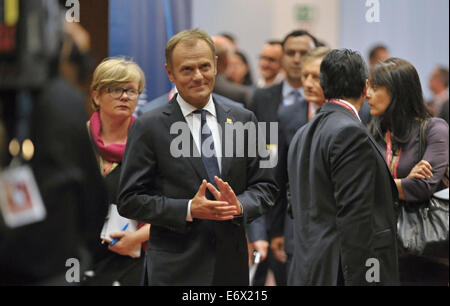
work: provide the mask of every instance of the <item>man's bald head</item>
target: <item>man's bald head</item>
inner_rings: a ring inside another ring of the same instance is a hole
[[[217,62],[217,68],[219,73],[225,73],[226,70],[228,66],[229,61],[229,57],[233,54],[234,50],[235,49],[233,44],[227,38],[223,36],[218,35],[216,36],[212,36],[212,39],[215,45],[216,51],[216,56],[218,57]]]

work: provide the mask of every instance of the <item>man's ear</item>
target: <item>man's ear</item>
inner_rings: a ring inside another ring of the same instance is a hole
[[[167,63],[166,62],[165,67],[169,80],[173,83],[175,83],[175,82],[171,69]]]
[[[214,63],[214,73],[215,77],[217,75],[217,71],[219,70],[217,70],[218,60],[218,56],[215,56]]]
[[[366,81],[363,91],[363,96],[365,99],[367,95],[367,91],[369,87],[369,81],[367,78]]]

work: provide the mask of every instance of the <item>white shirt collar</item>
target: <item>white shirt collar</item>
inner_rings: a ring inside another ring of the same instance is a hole
[[[193,112],[197,110],[198,109],[188,103],[182,98],[180,94],[178,94],[177,97],[177,101],[181,109],[183,116],[186,117],[193,113]],[[208,102],[203,109],[204,109],[210,114],[215,117],[216,117],[216,111],[214,103],[211,94]]]
[[[354,106],[354,105],[347,101],[340,99],[336,99],[339,101],[351,107],[356,115],[359,121],[361,121],[360,117],[359,116],[358,112]]]

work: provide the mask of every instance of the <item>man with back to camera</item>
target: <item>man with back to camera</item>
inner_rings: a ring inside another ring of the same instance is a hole
[[[354,51],[344,49],[331,51],[322,61],[320,71],[320,83],[327,101],[313,119],[298,131],[291,142],[288,155],[288,173],[292,197],[291,201],[294,219],[294,256],[288,279],[288,285],[367,285],[374,284],[393,285],[398,284],[398,272],[396,234],[396,218],[394,207],[397,196],[396,188],[383,156],[359,119],[358,112],[365,98],[367,87],[367,68],[361,56]],[[378,261],[378,277],[374,277],[370,269],[374,261]]]
[[[227,133],[220,135],[219,130],[225,131],[225,125],[237,122],[256,124],[256,118],[251,112],[240,107],[217,103],[211,95],[217,70],[214,44],[208,34],[200,30],[188,30],[176,34],[166,45],[166,70],[171,81],[175,83],[179,93],[168,104],[146,113],[137,119],[130,130],[120,181],[119,213],[125,216],[151,223],[152,229],[148,247],[146,271],[149,285],[249,285],[248,256],[244,225],[267,211],[273,204],[277,188],[269,170],[260,167],[260,158],[250,156],[246,150],[244,157],[234,157],[238,148],[234,147],[233,157],[224,156]],[[171,126],[178,123],[188,124],[194,157],[174,157],[171,153],[171,144],[178,135],[170,133]],[[213,150],[213,155],[203,154],[205,147]],[[247,149],[250,138],[246,134],[244,144]]]

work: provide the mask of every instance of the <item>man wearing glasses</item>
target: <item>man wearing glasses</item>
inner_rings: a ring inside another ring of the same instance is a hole
[[[257,88],[266,88],[278,84],[283,81],[284,77],[283,74],[283,70],[281,65],[282,49],[282,42],[273,40],[268,42],[263,46],[259,60],[259,67],[261,78],[257,83]]]

